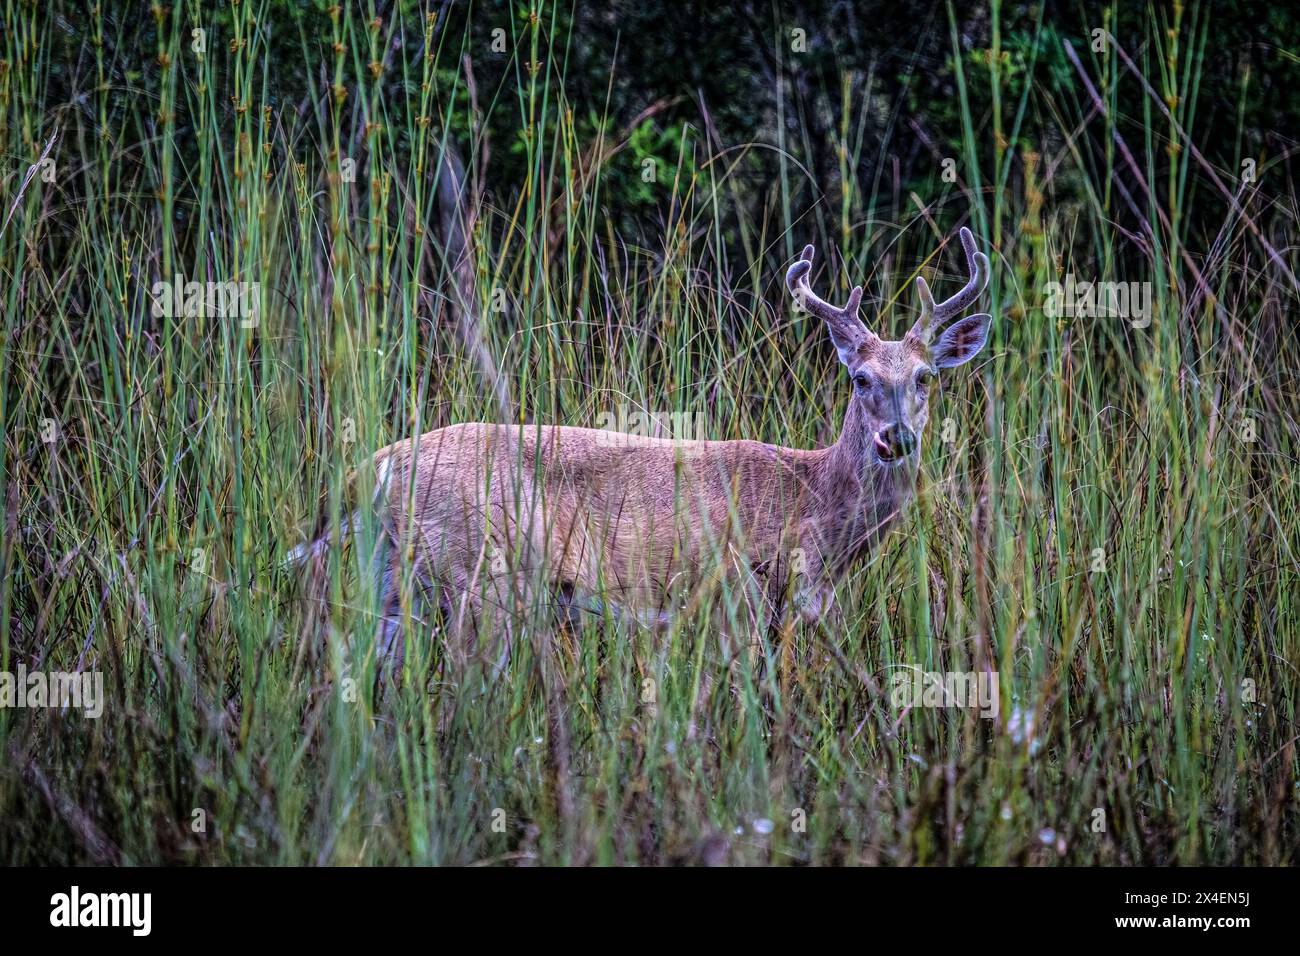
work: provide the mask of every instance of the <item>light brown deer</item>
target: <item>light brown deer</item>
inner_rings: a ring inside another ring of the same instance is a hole
[[[568,617],[595,610],[660,625],[701,604],[718,607],[726,594],[741,594],[748,626],[770,626],[793,607],[806,620],[818,620],[830,610],[832,584],[888,530],[912,495],[933,384],[938,371],[968,362],[984,346],[991,319],[986,313],[960,318],[931,343],[936,328],[974,304],[988,280],[988,262],[965,227],[960,234],[971,278],[963,289],[937,305],[922,277],[915,280],[922,313],[900,341],[881,340],[858,318],[862,287],[853,289],[844,308],[835,308],[813,293],[808,283],[814,252],[810,244],[787,272],[786,284],[800,306],[824,321],[853,388],[838,441],[825,449],[801,450],[752,441],[673,441],[567,426],[457,424],[392,444],[375,453],[376,501],[393,544],[381,595],[389,622],[399,620],[401,566],[406,560],[424,597],[441,609],[452,639],[449,651],[464,655],[480,644],[479,623],[486,610],[501,609],[490,629],[505,641],[482,641],[481,651],[508,652],[510,629],[522,602],[537,606],[539,593]],[[385,643],[398,632],[389,625]]]

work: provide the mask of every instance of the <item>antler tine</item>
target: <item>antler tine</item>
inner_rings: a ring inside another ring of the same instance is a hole
[[[942,323],[953,317],[975,302],[987,284],[989,272],[989,265],[987,257],[976,249],[974,237],[968,228],[962,227],[959,234],[967,257],[967,266],[970,278],[967,284],[953,296],[934,307],[935,322]]]
[[[787,287],[802,307],[809,312],[820,317],[829,322],[840,321],[857,318],[863,291],[861,286],[854,287],[844,308],[837,308],[819,297],[812,290],[807,277],[811,270],[815,251],[814,246],[810,244],[805,247],[799,260],[789,267],[786,278]]]
[[[950,298],[936,304],[924,278],[918,276],[916,281],[918,296],[921,302],[921,314],[910,333],[928,343],[935,327],[958,315],[976,301],[985,288],[989,277],[989,261],[983,253],[977,251],[973,235],[968,228],[962,227],[959,234],[966,256],[970,277],[966,285]]]
[[[864,345],[872,341],[872,334],[858,316],[863,290],[861,286],[854,286],[843,309],[838,308],[824,301],[812,291],[808,279],[815,251],[811,244],[806,246],[799,260],[789,267],[786,277],[786,284],[800,306],[811,314],[820,317],[825,323],[842,361],[848,364],[853,354]]]
[[[927,282],[922,276],[917,276],[916,281],[917,294],[921,304],[921,313],[909,334],[917,337],[923,342],[928,342],[932,332],[934,321],[935,303]]]

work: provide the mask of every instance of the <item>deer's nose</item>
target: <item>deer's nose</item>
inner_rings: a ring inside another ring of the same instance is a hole
[[[914,432],[901,422],[895,422],[880,430],[875,437],[876,452],[883,461],[891,461],[905,457],[911,454],[916,449],[916,437]]]

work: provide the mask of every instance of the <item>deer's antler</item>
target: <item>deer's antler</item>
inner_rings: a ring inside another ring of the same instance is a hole
[[[861,286],[856,286],[851,290],[846,305],[840,309],[828,303],[813,292],[807,279],[816,249],[810,244],[805,247],[799,260],[789,267],[786,277],[786,284],[799,306],[811,314],[820,317],[827,325],[833,343],[839,352],[842,361],[847,362],[848,357],[874,336],[858,316],[863,290]]]
[[[924,278],[917,276],[916,285],[922,313],[908,334],[925,344],[929,343],[936,327],[955,317],[975,302],[986,286],[989,276],[989,261],[983,253],[977,251],[973,235],[967,227],[961,227],[960,238],[965,251],[970,278],[967,284],[953,296],[937,305]]]

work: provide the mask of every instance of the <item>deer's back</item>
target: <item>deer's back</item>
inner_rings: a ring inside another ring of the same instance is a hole
[[[815,454],[751,441],[674,441],[578,427],[470,423],[451,426],[391,445],[376,454],[376,471],[387,483],[387,496],[397,524],[416,527],[429,547],[443,550],[442,560],[467,561],[475,550],[525,539],[537,550],[555,576],[585,589],[632,592],[628,603],[654,603],[670,583],[687,583],[720,557],[775,551],[807,487],[809,466]]]

